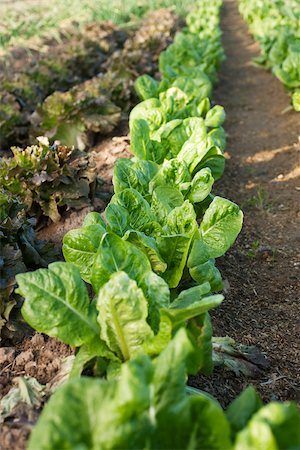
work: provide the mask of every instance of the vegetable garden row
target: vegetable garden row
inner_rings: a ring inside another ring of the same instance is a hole
[[[274,74],[285,86],[292,93],[292,103],[293,107],[296,111],[300,111],[300,25],[300,9],[298,0],[253,0],[255,1],[240,0],[240,12],[248,23],[251,32],[261,45],[262,53],[260,57],[256,59],[257,63],[265,66],[266,68],[271,69]]]
[[[186,385],[187,375],[199,373],[207,375],[213,370],[212,327],[209,311],[221,305],[223,284],[216,262],[234,243],[242,227],[243,215],[238,205],[213,193],[214,182],[221,179],[225,164],[226,133],[222,125],[226,116],[222,106],[213,104],[212,91],[224,53],[221,43],[220,16],[221,0],[200,0],[186,18],[186,26],[176,33],[173,42],[167,47],[175,30],[181,27],[178,17],[167,11],[160,20],[155,13],[144,20],[144,35],[140,28],[140,40],[121,34],[117,51],[114,38],[101,64],[101,73],[63,92],[47,93],[31,109],[31,120],[38,132],[27,131],[21,136],[44,134],[38,144],[25,149],[13,148],[13,157],[1,158],[0,241],[4,249],[1,270],[5,274],[2,284],[2,312],[7,317],[16,300],[11,298],[15,274],[18,286],[16,294],[24,298],[22,315],[30,327],[77,349],[68,380],[51,396],[30,436],[28,449],[200,449],[294,449],[300,447],[300,416],[295,404],[274,402],[264,405],[253,388],[249,387],[224,410],[216,400],[205,392]],[[80,208],[102,189],[90,156],[86,151],[95,140],[95,135],[113,131],[135,103],[134,88],[141,101],[130,111],[129,122],[132,158],[121,158],[116,161],[113,176],[114,194],[103,213],[91,212],[85,218],[81,227],[70,231],[64,236],[62,250],[65,261],[52,262],[48,267],[25,273],[26,268],[42,267],[58,258],[50,244],[36,240],[32,226],[33,215],[40,221],[47,217],[56,222],[65,208]],[[8,144],[16,129],[14,123],[4,136]],[[57,138],[63,145],[48,143]],[[158,61],[160,76],[155,73]]]

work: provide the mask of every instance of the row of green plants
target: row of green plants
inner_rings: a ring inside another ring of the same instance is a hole
[[[0,157],[0,205],[1,211],[0,232],[0,245],[4,252],[0,264],[1,281],[0,286],[0,336],[2,327],[7,328],[8,313],[15,302],[11,297],[15,275],[26,268],[31,270],[41,267],[46,267],[52,259],[38,257],[45,248],[49,249],[52,245],[43,243],[37,239],[34,230],[36,223],[40,229],[47,223],[47,219],[57,223],[61,218],[61,214],[71,210],[78,210],[93,204],[95,197],[101,197],[102,180],[96,174],[94,156],[78,148],[92,142],[92,136],[110,131],[119,123],[122,117],[128,117],[128,108],[138,100],[134,94],[134,79],[145,70],[154,74],[160,49],[167,46],[178,24],[178,17],[170,10],[161,10],[150,14],[144,19],[138,32],[128,37],[122,50],[114,52],[108,61],[107,71],[66,92],[58,92],[48,97],[39,110],[45,128],[36,132],[37,136],[48,132],[52,138],[67,142],[70,146],[51,144],[46,137],[39,139],[37,144],[25,148],[11,147],[12,157]],[[24,239],[28,240],[30,235],[31,246],[24,245]]]
[[[148,13],[136,31],[129,35],[122,48],[112,54],[102,66],[101,71],[94,77],[64,92],[56,91],[41,103],[31,118],[31,126],[30,133],[32,139],[40,135],[46,136],[53,140],[59,140],[62,144],[76,147],[82,150],[92,146],[97,136],[108,134],[118,125],[122,119],[128,119],[128,111],[137,101],[134,89],[134,80],[143,73],[154,74],[156,70],[159,53],[167,47],[180,25],[180,18],[170,10],[166,9]]]
[[[66,262],[54,262],[45,269],[17,275],[18,293],[25,298],[21,314],[34,329],[56,338],[77,349],[68,382],[51,397],[31,435],[28,448],[32,450],[64,448],[105,449],[176,449],[211,449],[296,448],[300,443],[300,417],[294,404],[273,402],[264,407],[253,389],[249,388],[224,411],[215,399],[203,392],[186,386],[187,374],[212,372],[212,329],[209,311],[222,302],[222,279],[214,260],[223,255],[234,242],[242,227],[242,213],[237,205],[212,193],[214,180],[220,178],[224,168],[225,133],[222,127],[225,116],[223,108],[218,105],[212,106],[208,96],[211,91],[198,89],[206,84],[210,89],[223,55],[220,39],[219,19],[221,0],[201,0],[187,18],[187,27],[177,34],[173,44],[160,56],[161,83],[145,76],[137,80],[136,87],[143,101],[132,110],[130,120],[132,159],[119,159],[115,166],[113,181],[115,194],[102,215],[94,212],[87,215],[81,227],[66,234],[63,243],[63,251]],[[82,372],[97,377],[81,377]]]
[[[239,0],[239,9],[245,20],[248,24],[251,32],[260,44],[262,52],[261,56],[255,59],[257,63],[262,65],[271,70],[274,74],[292,94],[292,105],[296,111],[300,111],[300,31],[299,27],[300,15],[299,0]]]
[[[97,23],[88,25],[81,32],[77,29],[62,44],[45,44],[40,51],[28,51],[24,48],[21,56],[24,61],[20,64],[18,57],[5,58],[0,64],[1,71],[0,108],[0,149],[8,149],[12,143],[22,145],[35,142],[36,136],[46,135],[50,138],[59,140],[64,145],[74,145],[83,150],[86,135],[95,133],[108,134],[119,122],[122,114],[119,106],[123,107],[133,100],[131,87],[135,78],[144,71],[152,74],[157,64],[156,55],[166,47],[180,25],[180,18],[170,10],[162,10],[155,12],[151,12],[140,22],[136,23],[126,30],[119,29],[109,23]]]

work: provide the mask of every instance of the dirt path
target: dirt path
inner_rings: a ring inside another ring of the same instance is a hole
[[[200,379],[196,384],[204,386],[225,404],[251,381],[262,394],[265,400],[278,399],[300,399],[299,356],[300,344],[299,291],[300,259],[299,254],[300,232],[300,161],[299,154],[300,114],[293,111],[286,114],[281,113],[288,105],[289,99],[281,84],[269,73],[251,64],[251,59],[259,53],[259,47],[253,41],[237,9],[237,2],[226,1],[222,17],[223,43],[227,57],[220,74],[220,82],[215,94],[216,102],[224,105],[227,115],[225,126],[228,136],[228,160],[224,177],[217,187],[217,192],[241,204],[245,215],[244,229],[235,247],[223,260],[220,265],[223,275],[230,282],[224,305],[214,314],[214,329],[216,335],[228,335],[243,343],[258,346],[267,356],[271,364],[270,369],[257,380],[238,378],[224,371],[218,371],[207,381]]]

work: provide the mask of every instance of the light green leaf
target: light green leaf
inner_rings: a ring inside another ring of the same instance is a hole
[[[165,235],[158,238],[157,241],[160,252],[164,260],[167,264],[167,270],[164,272],[163,277],[167,282],[171,288],[178,286],[183,274],[192,240],[197,230],[197,225],[195,213],[192,205],[187,201],[185,201],[182,206],[174,208],[169,214],[164,229]]]
[[[90,225],[86,225],[78,229],[71,230],[64,236],[62,249],[65,260],[69,263],[73,263],[80,271],[81,277],[86,281],[90,283],[91,281],[91,272],[101,240],[106,231],[104,227],[98,223]]]
[[[141,232],[129,230],[124,235],[123,239],[129,241],[144,252],[147,256],[150,262],[153,271],[159,274],[165,272],[167,265],[160,254],[156,241],[153,237],[148,236]]]
[[[112,203],[119,205],[126,209],[129,215],[129,226],[133,229],[139,231],[144,231],[144,227],[151,221],[156,221],[156,216],[152,211],[149,204],[137,190],[133,189],[125,189],[117,195],[112,198]]]
[[[101,215],[102,214],[100,214],[96,212],[89,212],[84,219],[83,224],[82,222],[82,227],[85,227],[91,225],[97,224],[101,226],[105,231],[106,225],[106,224]]]
[[[100,331],[98,336],[96,337],[89,342],[81,346],[77,353],[75,358],[73,364],[70,374],[70,378],[80,377],[84,369],[86,364],[90,362],[93,359],[97,357],[107,358],[110,361],[119,361],[115,354],[111,352],[107,346],[100,338]]]
[[[197,266],[192,267],[189,271],[191,276],[194,280],[200,284],[207,282],[210,284],[212,292],[217,292],[223,290],[223,285],[221,273],[219,271],[215,266],[215,262],[212,258],[206,262]]]
[[[261,408],[263,404],[261,398],[255,390],[253,386],[249,386],[228,406],[226,413],[228,419],[231,426],[233,437],[238,432],[243,429],[254,414]]]
[[[57,338],[69,345],[74,346],[79,346],[90,341],[99,331],[97,324],[89,316],[89,299],[86,287],[80,276],[79,270],[71,264],[60,262],[49,264],[49,269],[40,269],[34,272],[20,274],[16,277],[19,287],[17,291],[20,295],[24,296],[25,300],[22,309],[22,314],[25,320],[36,330]]]
[[[192,343],[193,343],[194,351],[192,358],[190,358],[190,363],[188,367],[189,373],[201,373],[207,375],[211,375],[213,368],[213,362],[212,353],[213,349],[212,344],[212,329],[211,320],[208,312],[190,319],[187,325],[188,335]]]
[[[129,278],[127,274],[123,272],[119,272],[112,275],[109,281],[100,289],[97,301],[97,308],[99,312],[98,320],[100,325],[100,333],[101,337],[108,347],[112,351],[123,361],[130,359],[133,355],[140,351],[144,342],[153,337],[153,332],[148,324],[146,320],[148,315],[148,304],[142,290],[138,288],[137,283]]]
[[[93,287],[96,292],[108,281],[113,273],[122,271],[127,273],[131,279],[138,281],[148,272],[151,271],[151,265],[144,253],[134,245],[124,240],[112,233],[106,233],[103,238],[100,245],[92,271],[92,277],[91,279]]]
[[[153,191],[152,196],[151,209],[155,214],[158,220],[163,226],[169,213],[176,208],[181,206],[184,202],[184,198],[180,191],[176,187],[165,185],[163,186],[159,186]]]
[[[117,204],[109,203],[105,210],[105,216],[108,223],[109,232],[110,230],[120,236],[123,236],[129,226],[129,214],[126,208]]]
[[[234,242],[240,231],[242,226],[243,214],[237,205],[226,199],[219,197],[215,197],[205,213],[199,229],[200,233],[200,239],[195,240],[189,257],[188,266],[190,268],[202,264],[212,258],[215,258],[223,255],[230,247]]]
[[[201,202],[210,194],[214,181],[210,168],[203,168],[193,177],[188,195],[188,199],[193,203]]]
[[[177,326],[192,318],[203,314],[211,309],[216,307],[220,305],[224,298],[222,295],[214,295],[206,297],[200,297],[197,302],[193,300],[189,305],[186,299],[184,303],[184,307],[180,308],[180,304],[175,305],[171,304],[170,308],[165,311],[171,318],[173,322],[173,326]],[[189,288],[192,289],[197,289],[195,288]]]
[[[141,100],[146,100],[158,96],[159,82],[154,79],[150,76],[146,74],[137,78],[134,84],[135,89]]]
[[[296,405],[292,403],[286,403],[272,402],[263,407],[256,413],[252,417],[245,428],[237,434],[236,440],[234,448],[237,450],[241,448],[248,450],[257,449],[276,450],[283,449],[292,450],[300,447],[300,416]]]
[[[205,124],[207,127],[216,128],[220,126],[224,123],[226,115],[223,107],[219,105],[215,105],[212,109],[210,109],[206,115],[205,120]]]

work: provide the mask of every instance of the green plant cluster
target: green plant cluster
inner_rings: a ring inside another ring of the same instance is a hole
[[[40,50],[19,49],[16,56],[7,56],[0,61],[1,74],[0,79],[0,147],[7,148],[13,143],[21,144],[28,141],[28,130],[30,115],[43,100],[55,90],[63,91],[85,80],[94,76],[100,71],[103,64],[117,48],[123,47],[127,34],[109,23],[87,25],[81,32],[78,28],[71,29],[69,38],[62,37],[62,43],[55,42],[43,43]]]
[[[108,134],[119,124],[122,117],[127,117],[128,111],[132,104],[137,102],[134,90],[134,80],[142,73],[154,74],[157,68],[157,61],[159,53],[166,48],[179,25],[179,18],[170,10],[165,9],[149,13],[143,20],[140,27],[127,39],[122,49],[113,53],[107,62],[103,65],[102,72],[86,82],[77,85],[67,92],[56,92],[49,96],[37,109],[32,118],[31,136],[45,135],[52,140],[58,140],[65,145],[74,145],[78,148],[83,149],[89,146],[93,143],[96,134]]]
[[[215,259],[225,253],[235,240],[242,226],[242,213],[237,205],[224,198],[214,197],[211,191],[215,176],[220,173],[224,135],[221,127],[225,114],[221,107],[211,107],[208,98],[198,98],[194,89],[174,86],[176,75],[167,79],[166,90],[138,105],[131,113],[130,126],[147,127],[149,133],[143,141],[132,140],[133,160],[119,159],[114,174],[115,193],[103,216],[95,212],[87,215],[81,228],[68,232],[64,239],[63,250],[66,262],[51,263],[48,268],[17,276],[18,292],[25,297],[22,313],[26,321],[34,328],[77,348],[70,381],[51,398],[30,438],[29,449],[79,448],[86,449],[259,449],[294,449],[300,444],[299,427],[300,418],[294,405],[274,403],[264,407],[254,390],[249,388],[224,412],[218,403],[207,394],[185,386],[187,373],[210,373],[212,369],[212,332],[209,310],[219,305],[224,297],[217,293],[222,287],[221,275],[215,266]],[[197,43],[204,48],[202,30],[208,14],[218,23],[221,0],[201,0],[187,19],[193,28],[188,27],[182,32],[192,37],[193,47],[186,51],[192,69],[193,79],[197,79],[197,63],[192,62],[193,52],[197,61]],[[172,132],[174,119],[180,128],[169,144],[174,154],[156,158],[155,154],[166,151],[153,134],[168,123]],[[215,45],[221,46],[219,28],[205,34],[208,47],[218,33]],[[182,77],[189,78],[183,66],[175,59],[170,67],[170,72],[182,70]],[[85,369],[104,380],[79,377]],[[91,302],[84,281],[92,285],[94,294]],[[208,64],[209,77],[215,76]],[[195,122],[183,122],[193,118]]]
[[[30,269],[34,269],[40,267],[45,267],[57,258],[57,254],[54,250],[53,244],[37,239],[34,230],[35,220],[27,217],[22,201],[16,194],[2,188],[0,188],[0,247],[1,251],[0,262],[0,336],[3,327],[7,327],[11,310],[17,301],[11,295],[15,286],[15,275]]]
[[[251,32],[260,44],[262,51],[261,56],[254,61],[265,66],[266,68],[271,69],[274,74],[285,86],[292,93],[292,105],[296,111],[300,111],[300,8],[299,0],[239,0],[239,8],[241,13],[248,24]]]
[[[58,256],[53,248],[53,244],[37,239],[34,229],[38,220],[48,217],[55,222],[59,221],[61,217],[61,212],[70,209],[80,209],[88,205],[97,193],[98,180],[92,156],[76,149],[64,146],[54,145],[50,146],[46,138],[41,138],[39,144],[24,149],[12,147],[13,157],[0,157],[0,246],[1,250],[0,267],[1,280],[0,285],[0,329],[6,324],[10,310],[15,302],[11,296],[15,283],[15,274],[46,266]]]
[[[37,450],[71,449],[78,448],[87,450],[118,449],[165,449],[241,450],[290,450],[299,448],[300,438],[300,417],[295,404],[272,402],[265,406],[253,388],[249,387],[224,410],[214,398],[202,391],[186,388],[186,372],[193,354],[193,348],[183,328],[154,361],[141,354],[123,366],[119,378],[108,381],[83,377],[67,383],[55,393],[45,407],[39,420],[31,435],[28,450]]]
[[[95,189],[97,178],[95,167],[92,156],[74,148],[56,144],[50,145],[47,138],[40,138],[38,144],[24,148],[12,147],[13,157],[0,157],[0,185],[2,189],[17,197],[21,201],[26,212],[31,216],[35,216],[39,219],[42,215],[48,217],[54,222],[58,222],[61,218],[60,211],[64,209],[80,209],[88,205]]]

